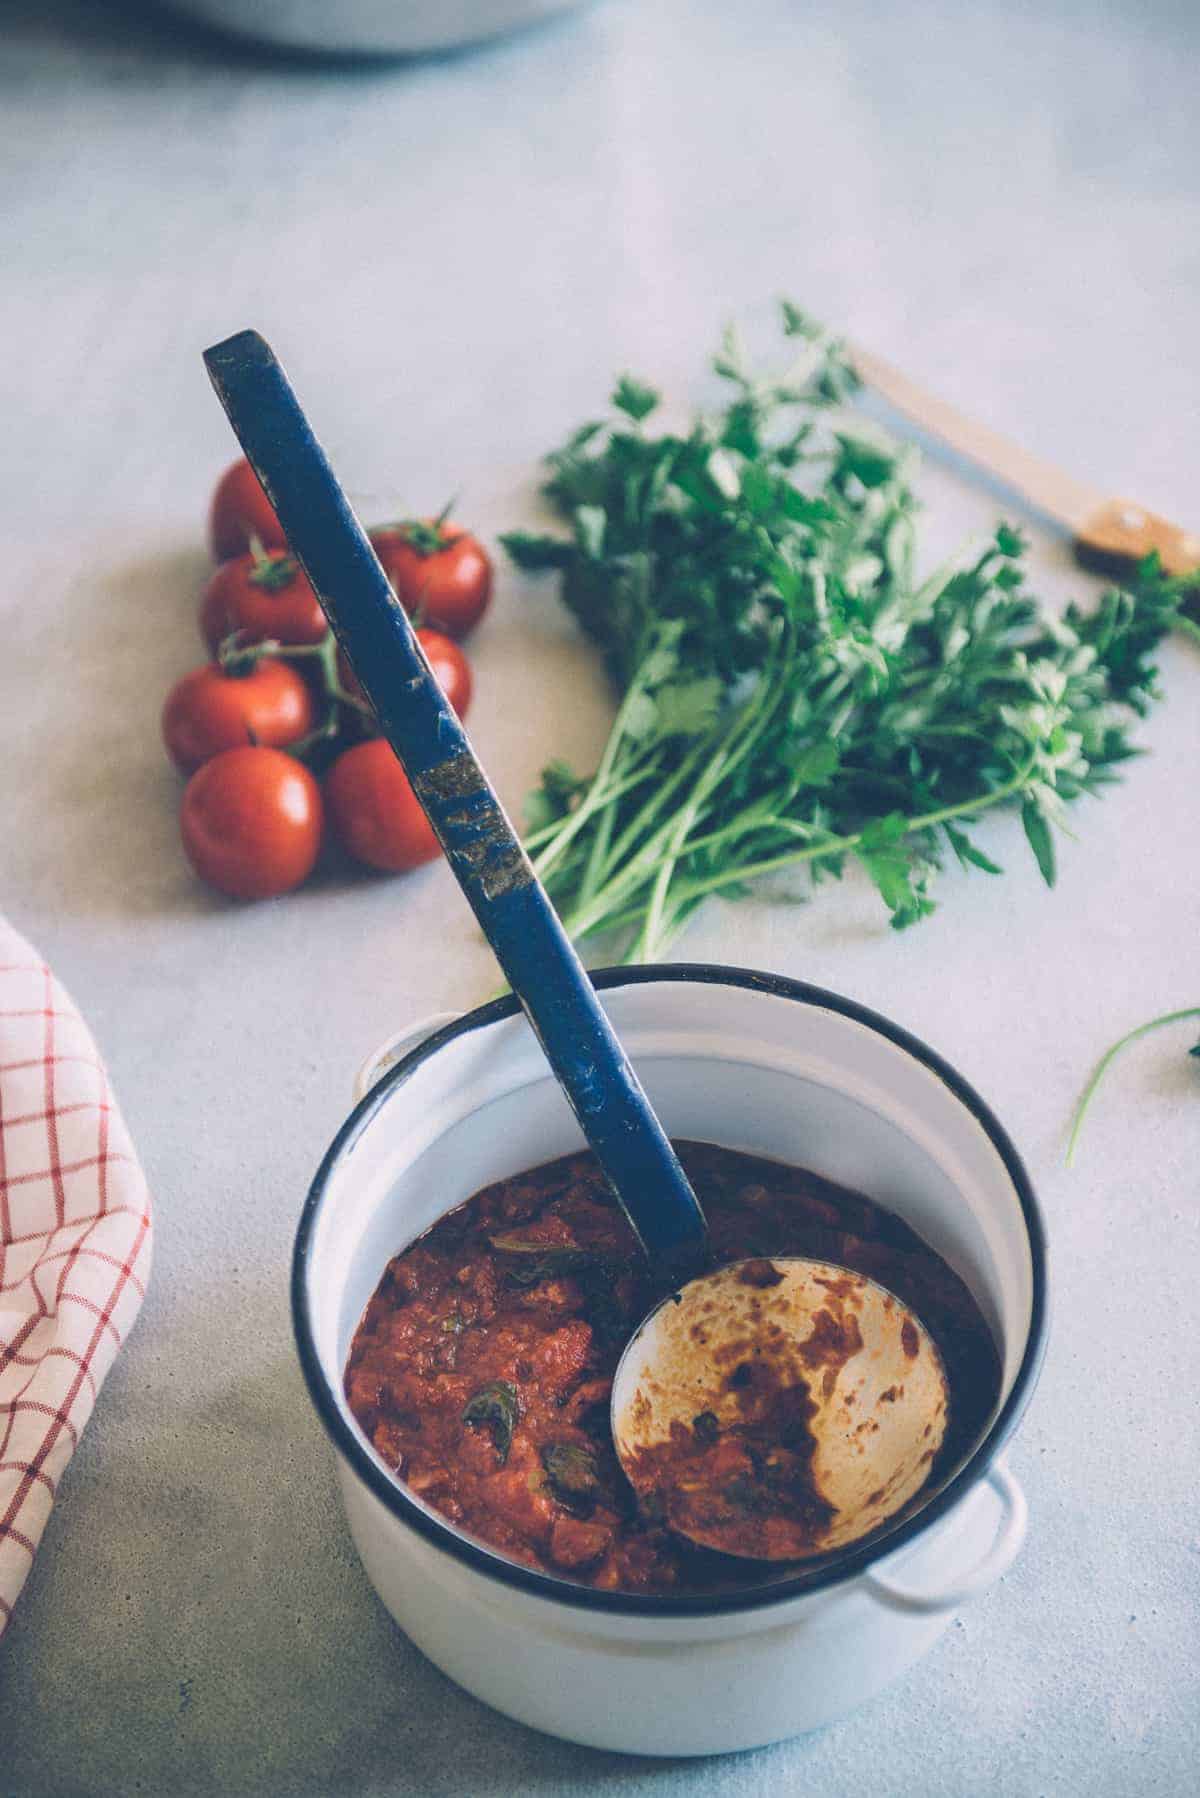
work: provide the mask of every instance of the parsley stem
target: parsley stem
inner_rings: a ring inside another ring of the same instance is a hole
[[[604,809],[598,821],[579,889],[579,899],[586,903],[599,884],[609,851],[615,815],[614,805],[610,802]]]
[[[610,784],[606,790],[599,772],[592,778],[578,808],[525,838],[526,848],[545,838],[546,845],[535,859],[535,868],[541,878],[545,878],[581,829],[604,804],[609,804],[646,780],[654,771],[655,758],[651,757],[629,774]]]
[[[651,796],[622,832],[607,855],[605,873],[609,866],[622,863],[639,837],[662,810],[677,789],[689,780],[711,750],[710,741],[703,737],[668,778]]]
[[[680,896],[690,899],[717,890],[722,886],[750,880],[828,855],[839,855],[851,852],[861,844],[864,835],[862,831],[842,836],[833,836],[799,850],[794,850],[757,862],[716,872],[704,878],[684,883]],[[907,820],[903,835],[908,836],[933,828],[962,816],[975,815],[1016,796],[1028,783],[1034,764],[1032,758],[1011,780],[985,794]]]
[[[660,928],[669,883],[691,827],[717,787],[743,762],[786,696],[782,684],[772,693],[768,678],[786,654],[786,638],[776,647],[757,698],[747,702],[731,727],[719,724],[714,735],[726,746],[714,749],[710,734],[701,738],[673,776],[651,799],[611,851],[610,862],[624,862],[623,870],[599,896],[593,892],[590,909],[582,892],[568,928],[572,933],[592,929],[608,908],[616,891],[623,896],[626,888],[639,885],[644,877],[654,876],[649,913],[640,943],[642,960]],[[631,840],[663,807],[681,781],[693,778],[696,768],[700,770],[693,792],[680,813],[668,818],[625,860]]]
[[[689,846],[689,854],[705,851],[747,835],[769,830],[811,841],[813,834],[813,826],[773,813],[767,813],[737,819],[703,837],[693,838]]]
[[[614,764],[618,750],[627,730],[630,716],[636,704],[644,696],[645,677],[639,671],[624,693],[597,769],[578,807],[568,817],[559,833],[542,852],[535,865],[539,876],[544,877],[597,808],[605,793],[605,786]]]
[[[1200,645],[1200,623],[1185,614],[1177,613],[1174,620],[1174,629],[1187,635],[1194,642]]]
[[[673,825],[668,842],[668,848],[657,873],[638,946],[633,952],[634,960],[652,960],[654,943],[662,922],[668,889],[688,834],[711,788],[719,782],[725,759],[718,753],[703,773],[690,800],[681,809]]]
[[[641,784],[654,774],[658,756],[649,758],[632,772],[612,781],[603,797],[605,805],[610,805]],[[560,832],[575,814],[568,813],[524,835],[522,840],[527,850],[548,842]]]
[[[1193,1006],[1163,1014],[1137,1027],[1113,1043],[1099,1061],[1082,1094],[1073,1117],[1065,1158],[1067,1166],[1072,1166],[1084,1122],[1096,1092],[1110,1066],[1126,1047],[1161,1027],[1189,1019],[1200,1017],[1200,1006]]]
[[[733,865],[704,877],[678,882],[672,895],[676,905],[689,905],[724,886],[736,885],[828,856],[837,856],[853,852],[863,840],[863,831],[840,836],[831,835],[818,842],[752,863]],[[659,877],[659,864],[642,852],[585,904],[577,905],[562,921],[571,936],[586,936],[613,918],[613,907],[619,903],[624,911],[632,894],[653,876]],[[1016,796],[1026,787],[1035,764],[1032,757],[1008,782],[986,793],[906,820],[904,835],[910,836],[965,816],[976,815]],[[662,905],[657,909],[655,927],[661,948]],[[677,854],[669,856],[668,866],[673,870],[679,859]],[[657,835],[669,835],[669,824]],[[646,958],[632,953],[633,960]]]

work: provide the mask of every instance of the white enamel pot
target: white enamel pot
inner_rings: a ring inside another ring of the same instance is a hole
[[[578,1129],[514,1000],[500,1000],[457,1019],[436,1019],[381,1048],[360,1075],[361,1100],[326,1155],[305,1205],[294,1256],[293,1295],[298,1350],[314,1402],[333,1443],[350,1530],[368,1574],[393,1617],[441,1670],[484,1701],[537,1729],[596,1747],[648,1754],[701,1754],[749,1748],[825,1724],[869,1698],[925,1654],[963,1604],[989,1587],[1015,1559],[1025,1531],[1025,1499],[999,1455],[1031,1395],[1046,1331],[1045,1246],[1040,1212],[1017,1153],[981,1098],[936,1055],[878,1015],[822,990],[747,970],[674,965],[609,971],[594,977],[613,1020],[668,1131],[811,1168],[875,1199],[904,1218],[962,1275],[976,1297],[1000,1347],[1004,1379],[996,1412],[968,1459],[913,1517],[830,1563],[746,1590],[665,1598],[596,1591],[511,1563],[459,1531],[395,1481],[346,1407],[341,1376],[353,1332],[390,1256],[482,1186],[582,1146]]]

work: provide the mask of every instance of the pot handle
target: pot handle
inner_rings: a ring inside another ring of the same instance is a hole
[[[437,1031],[458,1019],[461,1013],[445,1011],[430,1014],[415,1024],[385,1039],[361,1064],[354,1079],[353,1094],[355,1103],[361,1101],[387,1070],[405,1055]]]
[[[898,1585],[876,1570],[868,1570],[862,1577],[874,1597],[887,1607],[910,1615],[930,1616],[955,1610],[987,1589],[1009,1569],[1019,1552],[1025,1537],[1028,1518],[1028,1507],[1024,1491],[1003,1461],[997,1461],[985,1477],[1001,1504],[1001,1519],[993,1543],[975,1568],[950,1587],[939,1592],[923,1593]]]

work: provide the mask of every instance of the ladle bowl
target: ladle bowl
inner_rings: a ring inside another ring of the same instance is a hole
[[[640,1326],[619,1363],[612,1394],[612,1429],[620,1460],[644,1507],[658,1505],[672,1528],[704,1546],[745,1557],[786,1561],[832,1552],[869,1534],[903,1508],[926,1484],[945,1433],[948,1407],[946,1378],[938,1350],[916,1315],[876,1281],[838,1265],[797,1257],[743,1260],[698,1278],[659,1305]]]

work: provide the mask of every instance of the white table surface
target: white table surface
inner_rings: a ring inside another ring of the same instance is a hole
[[[618,1],[481,53],[406,67],[284,67],[194,41],[105,6],[0,2],[0,738],[0,902],[67,980],[102,1043],[157,1197],[157,1266],[144,1311],[75,1459],[0,1661],[0,1791],[6,1794],[685,1794],[1168,1795],[1194,1790],[1200,1735],[1200,1521],[1197,1514],[1198,1071],[1184,1034],[1147,1041],[1112,1080],[1073,1174],[1062,1167],[1064,1122],[1084,1074],[1108,1040],[1154,1012],[1199,1000],[1198,658],[1174,644],[1160,658],[1169,699],[1141,734],[1150,753],[1103,803],[1082,806],[1054,894],[1042,890],[1012,821],[987,826],[1006,879],[947,877],[937,918],[899,938],[854,881],[806,907],[712,905],[678,951],[810,977],[880,1007],[951,1057],[995,1105],[1025,1152],[1050,1217],[1055,1315],[1050,1361],[1011,1458],[1031,1497],[1032,1533],[1019,1564],[890,1695],[820,1735],[735,1759],[659,1765],[570,1748],[494,1716],[446,1682],[392,1627],[357,1568],[292,1351],[285,1293],[290,1238],[309,1175],[346,1106],[352,1069],[379,1037],[432,1009],[471,1005],[493,985],[492,969],[443,867],[394,884],[340,877],[274,905],[237,910],[192,883],[176,842],[177,783],[159,751],[156,716],[167,684],[198,658],[193,626],[207,492],[232,447],[198,360],[205,343],[250,323],[276,340],[351,489],[376,516],[461,495],[460,514],[489,534],[530,514],[536,456],[603,401],[611,372],[628,363],[691,398],[720,321],[737,313],[766,346],[771,297],[785,291],[1080,475],[1196,523],[1200,430],[1200,13],[1186,0],[812,2]],[[597,667],[552,598],[508,574],[476,643],[475,739],[514,806],[552,753],[588,761],[601,741],[609,704]],[[995,517],[998,497],[931,461],[925,480],[930,550]],[[1048,595],[1090,591],[1052,532],[1035,527],[1035,562]]]

